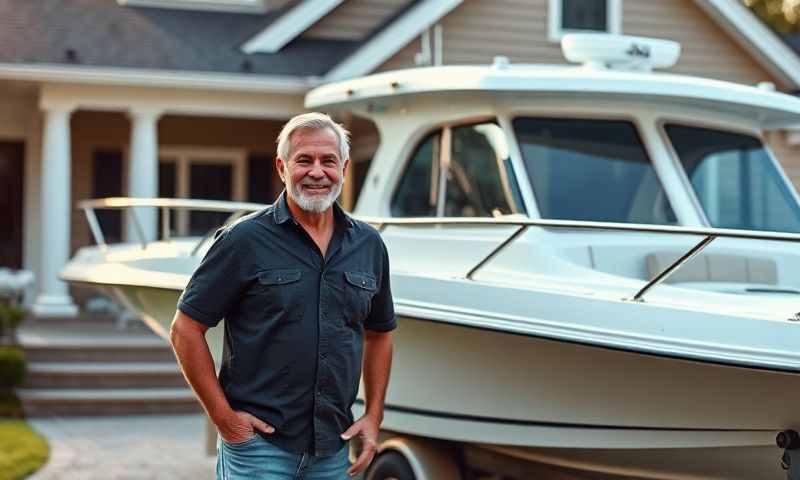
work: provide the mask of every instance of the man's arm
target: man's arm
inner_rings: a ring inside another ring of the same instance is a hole
[[[377,450],[378,431],[383,420],[384,402],[390,374],[393,348],[392,332],[379,332],[366,330],[364,342],[363,371],[363,377],[365,390],[366,410],[364,415],[342,434],[343,439],[348,440],[357,434],[362,442],[362,451],[355,463],[348,469],[348,474],[352,476],[360,472],[370,464]]]
[[[204,334],[209,328],[179,310],[175,314],[170,333],[170,340],[184,375],[202,405],[217,428],[223,439],[231,443],[243,442],[253,437],[256,429],[271,434],[275,429],[246,412],[235,411],[231,408],[217,379],[212,358]]]

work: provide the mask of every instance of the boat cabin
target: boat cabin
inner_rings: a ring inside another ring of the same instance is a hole
[[[800,122],[800,99],[771,90],[768,85],[752,86],[652,71],[675,64],[680,48],[676,42],[630,37],[584,34],[566,36],[563,42],[565,57],[582,64],[574,66],[513,65],[501,57],[488,67],[434,67],[391,72],[317,88],[306,97],[306,107],[345,109],[375,121],[382,139],[354,212],[364,216],[401,218],[438,217],[443,218],[524,216],[528,218],[800,233],[800,205],[797,194],[762,137],[764,132]],[[605,272],[640,279],[650,279],[686,249],[672,237],[658,249],[663,239],[635,240],[599,232],[561,238],[559,251],[573,262]],[[756,256],[742,243],[726,240],[729,250],[711,251],[700,261],[676,274],[672,281],[746,284],[754,288],[782,285],[776,259]],[[452,254],[453,244],[442,237],[441,249],[428,242],[431,255]],[[485,239],[493,244],[506,233]],[[453,236],[440,230],[429,235]],[[419,249],[415,240],[406,247]],[[464,254],[471,261],[479,256]]]

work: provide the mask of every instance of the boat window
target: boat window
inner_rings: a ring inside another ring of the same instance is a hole
[[[677,224],[676,218],[635,127],[631,122],[624,121],[521,117],[514,120],[514,128],[541,216],[550,219],[656,224]]]
[[[753,136],[704,128],[675,125],[666,125],[665,129],[711,226],[721,228],[794,232],[800,232],[800,209],[792,192],[760,140]]]
[[[445,215],[455,217],[488,217],[516,213],[523,210],[518,188],[513,175],[510,171],[509,149],[502,129],[495,123],[480,124],[454,127],[451,131],[451,152],[446,182],[445,197]]]
[[[412,156],[404,172],[391,204],[391,212],[394,217],[427,217],[436,215],[436,207],[438,175],[436,173],[439,161],[439,148],[441,136],[439,131],[425,138],[419,145]]]

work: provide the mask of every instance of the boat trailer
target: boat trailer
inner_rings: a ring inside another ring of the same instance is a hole
[[[781,464],[782,468],[787,471],[787,480],[800,480],[800,434],[794,430],[786,430],[779,433],[776,438],[776,443],[778,447],[784,449],[784,453],[782,457]]]

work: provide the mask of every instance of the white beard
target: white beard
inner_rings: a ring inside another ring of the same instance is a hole
[[[311,213],[321,213],[329,209],[340,194],[343,186],[343,179],[336,183],[330,185],[331,189],[329,194],[320,198],[311,198],[303,194],[302,185],[292,184],[290,179],[290,175],[286,175],[285,185],[287,193],[298,206],[304,211]]]

